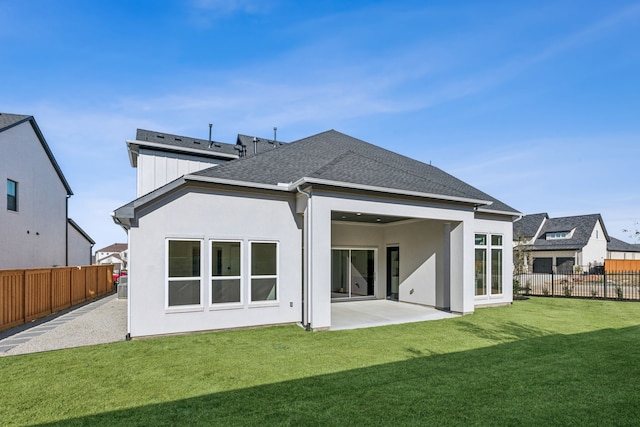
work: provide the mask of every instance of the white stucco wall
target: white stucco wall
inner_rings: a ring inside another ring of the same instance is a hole
[[[0,209],[0,268],[28,268],[58,266],[65,265],[66,255],[66,232],[67,227],[66,208],[66,190],[33,129],[29,121],[0,132],[0,184],[3,194]],[[18,183],[18,212],[8,211],[6,204],[6,184],[8,178]]]
[[[169,153],[145,149],[140,149],[137,162],[137,196],[139,197],[152,191],[186,174],[192,173],[225,162],[224,160],[174,153]]]
[[[608,259],[619,260],[635,260],[640,259],[640,252],[630,252],[612,251],[608,251],[608,255],[607,257]]]
[[[209,190],[198,190],[188,193],[183,190],[161,203],[167,203],[158,210],[151,207],[140,212],[139,227],[131,227],[129,234],[129,302],[130,306],[129,329],[132,336],[138,336],[241,327],[256,325],[292,323],[301,321],[302,280],[301,217],[295,214],[295,196],[286,192],[281,195],[250,193],[235,195]],[[184,239],[199,239],[204,242],[202,254],[202,287],[200,307],[166,307],[165,241],[169,238]],[[210,273],[210,243],[212,239],[241,240],[243,253],[242,266],[243,275],[242,279],[243,303],[232,308],[210,305],[209,277]],[[277,241],[279,250],[278,273],[278,300],[274,302],[248,303],[249,271],[249,245],[250,241]]]
[[[68,265],[73,266],[86,266],[91,264],[92,245],[81,233],[76,230],[73,226],[69,225],[68,232],[69,230],[69,237],[68,244],[69,246]]]
[[[588,243],[582,250],[580,264],[587,269],[589,265],[604,265],[604,261],[607,255],[607,242],[601,225],[599,221],[597,221],[595,226],[591,233]]]

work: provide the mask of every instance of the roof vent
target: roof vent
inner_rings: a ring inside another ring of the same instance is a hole
[[[181,142],[183,140],[181,138],[175,137],[175,139],[174,137],[175,141],[177,141]]]
[[[201,144],[200,141],[196,140],[192,141],[195,143],[193,144],[199,144],[197,145]]]
[[[156,135],[157,139],[158,138],[164,139],[164,135],[160,134]]]

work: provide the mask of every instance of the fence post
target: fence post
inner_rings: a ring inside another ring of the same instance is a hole
[[[607,299],[607,282],[606,265],[603,272],[604,290],[604,298]]]
[[[554,282],[554,276],[555,274],[552,268],[551,277],[551,296],[554,297],[555,295]]]

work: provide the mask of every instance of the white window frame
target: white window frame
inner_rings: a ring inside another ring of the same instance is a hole
[[[501,298],[504,296],[505,288],[505,284],[504,280],[505,276],[504,253],[505,255],[504,235],[500,233],[480,232],[476,232],[474,235],[474,278],[475,276],[475,249],[485,249],[485,269],[484,294],[476,294],[475,278],[474,281],[474,295],[476,299],[482,299]],[[492,280],[493,276],[492,271],[492,257],[494,249],[500,249],[502,252],[502,272],[501,270],[502,289],[502,293],[492,293],[493,285]],[[479,235],[485,236],[485,245],[479,245],[475,244],[475,238]],[[502,245],[492,245],[492,239],[495,235],[501,237]]]
[[[248,257],[247,272],[248,282],[247,299],[249,302],[249,306],[279,305],[280,293],[279,285],[280,281],[279,279],[280,265],[280,257],[279,242],[272,240],[249,240],[248,245]],[[255,243],[268,243],[276,245],[276,275],[254,275],[252,272],[252,245]],[[275,287],[276,291],[276,298],[273,300],[264,300],[252,301],[252,285],[254,277],[256,279],[275,279],[276,283]]]
[[[210,309],[218,309],[242,307],[245,300],[245,287],[244,272],[245,268],[244,263],[244,252],[245,248],[244,241],[239,239],[225,239],[211,238],[209,241],[209,276],[208,287],[209,293],[208,303]],[[214,242],[235,243],[240,243],[240,275],[236,276],[215,276],[213,273],[213,246]],[[214,303],[211,301],[212,297],[212,285],[213,280],[239,280],[240,292],[240,302],[226,302]]]
[[[165,273],[165,281],[164,285],[165,295],[165,311],[170,312],[201,311],[204,306],[204,288],[203,284],[204,280],[204,258],[205,254],[204,247],[204,239],[198,238],[167,237],[165,240],[165,251],[164,255]],[[188,241],[199,242],[200,246],[200,276],[184,277],[177,277],[175,278],[169,277],[169,241]],[[180,281],[197,280],[200,282],[199,288],[200,298],[200,304],[181,305],[171,306],[169,304],[169,281]]]

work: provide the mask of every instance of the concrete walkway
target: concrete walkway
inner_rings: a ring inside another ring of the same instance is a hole
[[[118,300],[114,294],[48,319],[41,320],[0,333],[0,357],[90,345],[121,341],[125,340],[127,328],[127,300]]]
[[[396,324],[426,321],[457,317],[458,315],[443,311],[430,307],[406,303],[387,300],[364,300],[360,301],[336,302],[331,304],[331,330],[339,330],[363,328]]]

